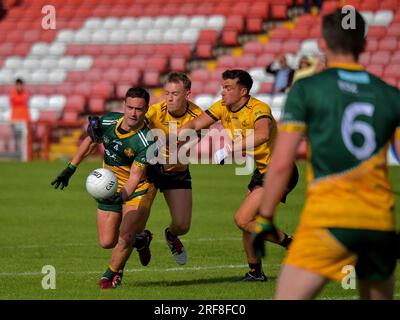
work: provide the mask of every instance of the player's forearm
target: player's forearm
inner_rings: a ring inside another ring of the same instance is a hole
[[[86,137],[82,142],[79,147],[72,159],[71,162],[72,165],[77,166],[81,163],[83,159],[89,155],[93,150],[97,144],[92,141],[90,137]]]
[[[121,191],[121,192],[123,196],[123,200],[125,201],[133,194],[139,183],[142,175],[143,171],[139,169],[137,170],[134,169],[134,174],[131,173],[130,177],[129,178],[122,188]]]
[[[268,134],[264,133],[257,133],[252,136],[246,139],[242,138],[236,139],[233,142],[233,151],[254,151],[255,148],[268,141],[269,137]]]

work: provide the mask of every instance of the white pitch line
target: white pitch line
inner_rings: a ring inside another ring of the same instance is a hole
[[[125,273],[146,272],[160,272],[193,271],[210,270],[229,269],[244,268],[249,267],[245,264],[241,264],[239,265],[223,265],[209,266],[187,267],[160,268],[141,268],[127,269],[124,271]],[[41,272],[1,272],[0,276],[30,276],[43,275]],[[101,274],[100,268],[98,271],[81,271],[59,272],[56,271],[56,274]],[[268,264],[269,267],[275,267],[280,266],[280,264]]]
[[[74,243],[54,244],[50,245],[46,244],[36,244],[16,246],[0,246],[0,249],[33,249],[40,248],[63,247],[77,247],[90,246],[97,245],[97,242],[93,241],[95,242],[85,243]],[[207,238],[191,239],[187,239],[183,238],[184,243],[185,242],[191,243],[200,242],[210,242],[215,241],[213,242],[224,241],[242,241],[242,239],[240,238],[235,238],[231,237],[229,238]],[[153,240],[153,242],[159,243],[163,243],[166,241],[165,240],[158,240]]]

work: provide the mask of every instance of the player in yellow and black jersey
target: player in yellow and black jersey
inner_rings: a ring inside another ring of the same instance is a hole
[[[257,167],[248,186],[248,193],[235,215],[235,223],[243,231],[243,243],[250,269],[242,280],[247,281],[266,281],[267,279],[263,272],[261,260],[254,255],[251,245],[251,234],[254,230],[256,213],[261,200],[263,180],[264,173],[268,171],[268,166],[277,131],[276,123],[269,106],[265,103],[249,95],[253,82],[251,76],[244,70],[227,70],[222,75],[222,98],[213,105],[202,115],[182,127],[178,134],[183,136],[184,129],[192,129],[198,131],[218,121],[223,125],[232,141],[232,146],[226,144],[223,149],[217,151],[214,157],[218,163],[224,159],[231,150],[242,152],[253,158]],[[287,191],[281,200],[285,203],[286,195],[297,185],[298,173],[295,166],[291,181],[287,187]],[[279,238],[275,242],[287,248],[292,239],[285,233],[279,230]],[[246,145],[246,137],[249,133],[253,134],[253,149]]]
[[[187,233],[190,228],[192,213],[192,195],[191,176],[189,170],[188,165],[179,163],[179,161],[169,161],[170,150],[164,149],[165,156],[167,164],[151,166],[148,171],[150,179],[163,194],[169,208],[171,217],[171,223],[165,230],[165,238],[176,262],[181,265],[186,264],[186,252],[181,241],[178,237]],[[151,105],[146,115],[146,120],[150,129],[159,129],[163,131],[165,135],[169,135],[170,127],[178,128],[197,117],[203,113],[202,109],[189,100],[191,86],[191,82],[185,73],[172,72],[168,76],[164,86],[165,100],[157,104]]]

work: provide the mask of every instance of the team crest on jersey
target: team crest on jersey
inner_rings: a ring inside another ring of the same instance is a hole
[[[245,119],[242,123],[242,127],[246,127],[250,125],[250,123],[246,120]]]
[[[133,157],[134,153],[132,149],[130,148],[126,148],[125,150],[124,148],[124,152],[127,157]]]
[[[106,144],[108,144],[110,141],[108,137],[107,136],[103,136],[103,142]]]

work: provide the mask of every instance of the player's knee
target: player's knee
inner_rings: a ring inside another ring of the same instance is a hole
[[[247,230],[248,228],[249,220],[245,217],[239,212],[240,213],[236,213],[235,217],[234,215],[235,224],[242,230]]]
[[[114,248],[117,243],[118,240],[116,238],[112,237],[102,237],[100,238],[99,239],[99,243],[102,248],[106,249],[110,249]]]
[[[182,235],[187,234],[190,228],[190,222],[183,221],[179,221],[181,222],[175,223],[173,225],[173,229],[177,235]]]

